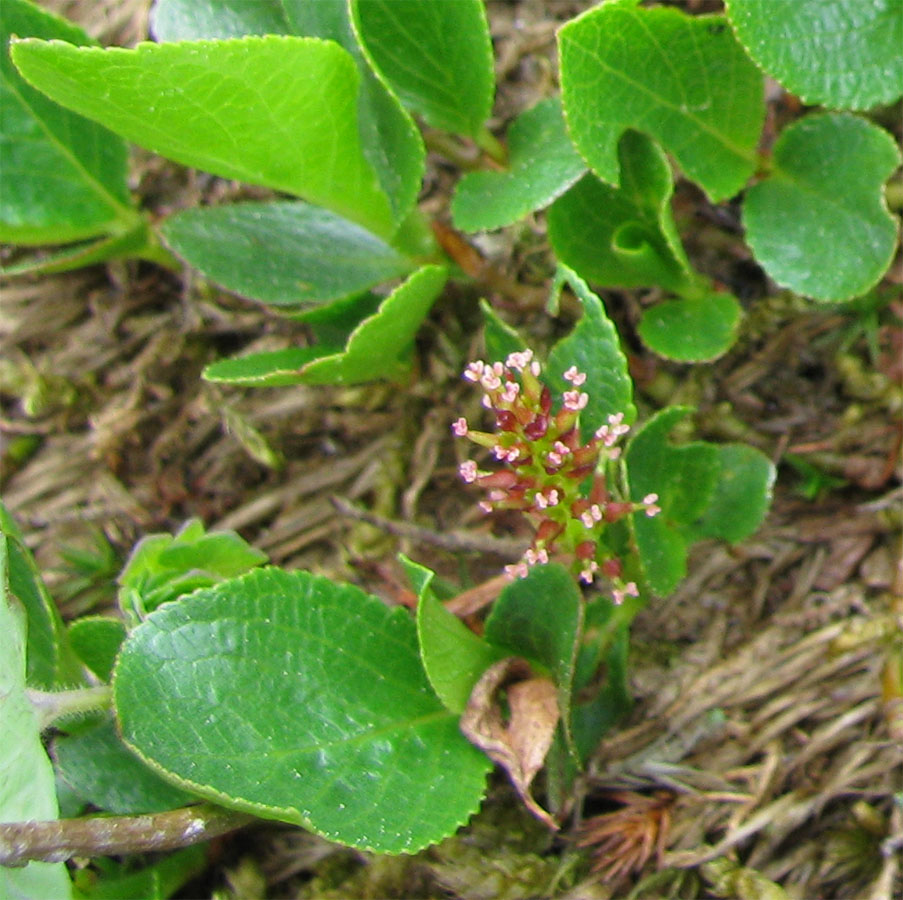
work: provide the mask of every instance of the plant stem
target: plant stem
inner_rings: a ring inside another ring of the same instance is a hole
[[[202,804],[152,815],[132,816],[101,816],[62,820],[0,824],[0,866],[22,866],[31,861],[60,862],[76,856],[120,855],[168,850],[189,846],[210,839],[241,827],[253,820],[253,816],[208,804]]]
[[[56,692],[46,692],[35,689],[27,689],[26,694],[38,718],[40,729],[43,730],[57,720],[63,717],[101,711],[109,707],[112,699],[112,692],[110,686],[95,687]]]

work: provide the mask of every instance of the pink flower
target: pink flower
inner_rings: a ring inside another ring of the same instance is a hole
[[[566,391],[563,394],[564,407],[573,411],[580,411],[588,404],[589,396],[587,393],[576,390]]]
[[[468,424],[466,418],[460,417],[452,424],[452,429],[455,435],[459,437],[463,437],[467,435],[468,431]]]
[[[579,371],[575,365],[573,365],[563,374],[563,378],[573,384],[575,388],[583,385],[587,378],[586,374]]]
[[[661,509],[656,502],[659,498],[657,493],[650,493],[644,497],[642,502],[645,507],[645,512],[648,517],[653,517],[660,513]]]
[[[477,464],[474,460],[468,460],[461,463],[459,467],[459,473],[462,479],[467,483],[472,483],[476,481],[478,475]]]
[[[587,584],[591,583],[594,579],[595,574],[598,570],[599,566],[595,560],[591,560],[584,569],[580,572],[579,576],[580,580]]]
[[[629,582],[621,589],[614,589],[612,593],[612,598],[615,605],[621,605],[627,596],[638,597],[639,595],[637,585],[633,582]]]
[[[483,374],[485,367],[485,362],[478,360],[477,361],[469,362],[462,376],[467,380],[473,382],[479,381]]]
[[[505,383],[505,387],[501,395],[501,399],[506,403],[513,404],[517,398],[520,390],[520,385],[514,382],[509,381]]]
[[[532,350],[528,349],[520,352],[513,352],[508,356],[505,365],[509,368],[524,371],[532,360],[533,354]]]
[[[504,571],[509,578],[513,580],[516,578],[525,578],[529,571],[527,563],[523,561],[521,561],[515,564],[505,566]]]

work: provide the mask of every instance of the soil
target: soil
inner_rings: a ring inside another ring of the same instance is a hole
[[[694,187],[680,182],[673,206],[692,261],[739,295],[748,312],[738,344],[715,364],[691,367],[662,362],[641,347],[633,329],[653,291],[602,291],[606,306],[624,336],[643,414],[667,403],[691,403],[699,438],[750,442],[780,465],[772,512],[758,534],[735,548],[710,541],[695,548],[688,578],[673,596],[650,605],[635,622],[631,666],[635,711],[599,748],[573,820],[555,837],[529,818],[502,777],[495,778],[483,811],[455,837],[415,857],[381,858],[337,847],[295,828],[261,824],[212,844],[206,874],[183,889],[182,897],[623,898],[631,897],[884,898],[903,895],[903,619],[903,566],[901,560],[903,401],[903,266],[898,258],[879,289],[892,299],[876,315],[806,302],[779,290],[748,257],[733,204],[714,208]],[[210,385],[199,379],[205,363],[243,351],[286,346],[306,337],[296,324],[192,277],[133,262],[3,284],[0,342],[5,367],[2,397],[3,497],[21,524],[66,618],[105,610],[113,599],[109,579],[137,539],[199,517],[211,529],[234,528],[277,563],[351,581],[394,603],[405,590],[395,555],[401,550],[449,577],[475,584],[498,573],[518,526],[491,543],[471,495],[459,482],[449,423],[477,405],[458,375],[478,346],[477,298],[484,297],[540,347],[569,330],[578,312],[568,305],[552,320],[537,302],[552,270],[541,214],[518,227],[476,242],[495,267],[490,282],[452,284],[421,331],[409,384],[248,390]],[[494,128],[556,89],[555,27],[589,6],[585,3],[489,2],[500,83]],[[135,152],[134,189],[152,214],[247,195],[247,189]],[[81,24],[104,44],[131,45],[147,36],[146,0],[58,0],[46,3]],[[444,222],[455,169],[433,153],[424,190],[423,205]],[[107,570],[76,584],[64,551],[102,546],[115,552]],[[803,111],[777,90],[770,92],[769,134]],[[900,140],[899,107],[881,118]],[[661,846],[644,861],[635,853],[644,840]],[[692,11],[718,9],[718,3],[685,1]]]

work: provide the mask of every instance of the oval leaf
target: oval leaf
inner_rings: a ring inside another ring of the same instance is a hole
[[[280,307],[319,303],[352,295],[409,271],[414,265],[369,231],[329,211],[298,202],[248,203],[187,210],[168,219],[161,230],[169,247],[193,267],[230,291]]]
[[[638,328],[639,336],[650,349],[664,357],[683,362],[697,362],[713,360],[725,353],[735,342],[742,312],[739,302],[730,294],[718,293],[695,298],[664,301],[645,311]]]
[[[24,0],[5,0],[0,6],[0,106],[4,110],[0,130],[0,240],[24,244],[63,243],[106,233],[118,220],[131,224],[137,217],[131,206],[127,185],[127,150],[124,142],[94,123],[56,105],[24,81],[9,59],[8,46],[11,35],[65,40],[78,45],[91,43],[82,30]]]
[[[354,0],[352,6],[359,38],[375,67],[388,81],[403,103],[421,116],[432,127],[474,136],[479,134],[491,111],[494,93],[493,55],[484,4],[479,0]]]
[[[776,6],[774,0],[727,0],[728,14],[737,35],[755,61],[770,75],[807,104],[860,109],[891,103],[903,93],[903,8],[898,0],[796,0]]]
[[[784,129],[774,147],[774,171],[772,176],[748,190],[742,214],[748,241],[759,263],[776,282],[799,293],[824,301],[842,301],[862,294],[876,284],[891,263],[896,244],[897,226],[885,203],[881,186],[900,163],[900,153],[889,133],[863,119],[847,114],[809,115]]]
[[[509,169],[505,172],[474,172],[465,175],[457,185],[451,207],[455,227],[465,231],[475,231],[499,228],[514,223],[532,211],[544,208],[582,176],[587,166],[574,148],[566,132],[559,98],[548,98],[521,115],[513,124],[508,133]]]
[[[307,573],[264,569],[161,607],[133,632],[123,648],[114,677],[115,704],[125,742],[165,777],[223,805],[306,826],[330,839],[379,852],[413,852],[452,833],[478,808],[490,762],[461,736],[456,717],[445,710],[430,687],[419,658],[415,625],[408,615],[349,585],[339,585]]]
[[[395,229],[388,199],[362,152],[357,123],[359,74],[352,58],[339,45],[310,38],[271,36],[231,40],[139,45],[135,50],[79,48],[64,43],[27,40],[14,44],[12,58],[28,81],[63,105],[97,121],[138,144],[181,163],[219,175],[288,192],[335,211],[386,238]]]
[[[626,128],[637,128],[656,138],[674,157],[687,177],[699,183],[714,201],[736,194],[754,170],[756,148],[764,116],[762,77],[734,37],[725,19],[720,16],[689,16],[673,8],[637,8],[637,0],[616,0],[600,5],[562,27],[559,33],[562,93],[569,130],[578,149],[599,177],[615,186],[622,183],[616,145]]]

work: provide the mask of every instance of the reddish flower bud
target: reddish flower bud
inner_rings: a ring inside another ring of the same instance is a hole
[[[497,410],[496,417],[496,426],[501,430],[511,432],[516,430],[518,423],[516,417],[510,410]]]
[[[543,438],[547,432],[549,423],[549,415],[541,414],[536,417],[524,427],[524,433],[527,438],[531,440],[537,440]]]
[[[540,399],[540,408],[543,414],[548,415],[551,409],[552,402],[551,393],[548,387],[544,385],[541,392]]]
[[[613,502],[605,505],[604,509],[605,519],[607,523],[612,523],[618,520],[628,513],[633,510],[633,505],[629,503],[619,503]]]
[[[601,565],[601,571],[607,576],[611,578],[621,578],[623,567],[621,560],[616,558],[612,558],[604,561]]]
[[[573,517],[578,518],[591,507],[591,501],[580,497],[572,503],[570,510]]]
[[[599,475],[594,479],[589,498],[591,502],[601,505],[605,504],[609,498],[607,487],[604,476]]]
[[[576,559],[587,560],[594,558],[597,548],[596,542],[592,541],[585,541],[578,544],[574,551]]]
[[[476,481],[480,487],[489,488],[499,488],[505,490],[513,488],[518,481],[518,477],[516,473],[510,470],[501,470],[485,475],[479,476]]]
[[[590,464],[590,465],[577,466],[564,473],[569,478],[576,480],[581,480],[592,474],[594,470],[594,465]]]
[[[540,525],[536,532],[534,544],[548,547],[564,530],[564,525],[549,519],[545,519]]]

